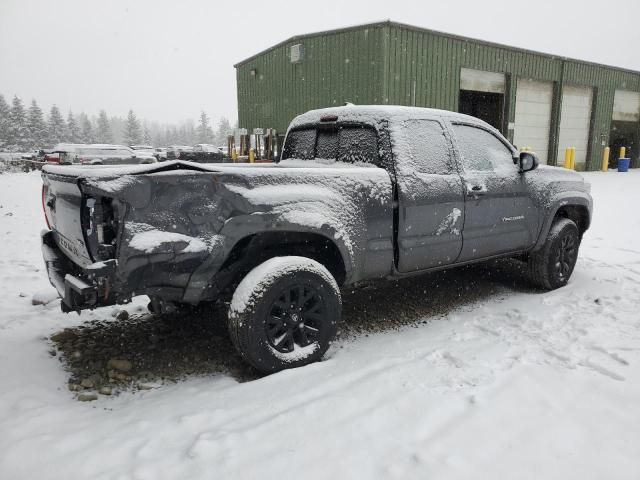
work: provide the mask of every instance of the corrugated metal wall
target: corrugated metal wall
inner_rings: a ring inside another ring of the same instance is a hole
[[[348,101],[356,104],[383,103],[381,92],[383,83],[381,63],[383,59],[382,26],[373,26],[368,28],[351,29],[327,35],[315,35],[281,44],[263,54],[254,57],[237,68],[237,77],[239,125],[244,128],[269,127],[284,133],[290,121],[298,114],[311,109],[340,105]],[[304,59],[298,63],[290,63],[290,47],[298,43],[304,44]]]
[[[423,106],[458,111],[460,68],[467,68],[506,73],[507,87],[505,114],[508,123],[515,120],[516,78],[523,77],[554,82],[554,103],[548,162],[553,165],[556,156],[562,84],[594,86],[594,102],[590,146],[587,162],[587,169],[599,169],[604,143],[608,144],[614,93],[616,89],[640,91],[640,74],[476,41],[388,22],[377,24],[300,37],[279,45],[237,66],[239,121],[241,128],[272,127],[282,132],[294,116],[309,109],[343,104],[346,100],[358,104],[390,104]],[[305,58],[299,64],[291,64],[289,57],[290,46],[301,42],[305,49]]]

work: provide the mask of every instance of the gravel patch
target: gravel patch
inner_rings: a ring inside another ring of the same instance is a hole
[[[226,307],[222,305],[180,314],[159,316],[151,314],[131,315],[124,311],[118,312],[114,317],[85,322],[77,327],[60,331],[50,337],[52,357],[57,357],[69,373],[68,388],[75,393],[78,400],[90,401],[102,396],[116,395],[123,391],[148,390],[192,376],[228,375],[240,382],[249,381],[259,378],[260,374],[242,361],[226,334]],[[471,266],[389,282],[382,282],[355,289],[343,290],[343,319],[337,339],[338,343],[357,341],[359,337],[410,327],[420,328],[456,309],[473,309],[479,302],[493,298],[497,299],[514,291],[533,291],[523,277],[521,261],[499,261],[484,265]]]

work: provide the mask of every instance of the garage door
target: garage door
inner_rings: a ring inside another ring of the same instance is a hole
[[[640,121],[640,92],[634,92],[622,90],[616,90],[615,92],[613,113],[612,120],[617,121],[625,121],[636,122]]]
[[[569,147],[576,147],[575,165],[584,169],[585,165],[589,139],[593,92],[592,88],[587,87],[565,86],[563,89],[561,115],[558,150],[558,165],[563,165],[565,149]]]
[[[514,134],[514,144],[521,148],[528,147],[538,155],[540,162],[546,164],[548,157],[553,91],[553,82],[547,82],[518,78],[517,83]]]

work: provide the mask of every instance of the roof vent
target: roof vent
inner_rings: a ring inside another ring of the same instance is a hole
[[[301,44],[295,44],[290,47],[290,59],[291,63],[298,63],[302,61],[304,57],[304,46]]]

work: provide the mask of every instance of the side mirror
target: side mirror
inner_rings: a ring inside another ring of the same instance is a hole
[[[537,168],[539,164],[539,160],[536,154],[531,152],[524,151],[520,153],[519,162],[520,172],[523,173],[533,170]]]

